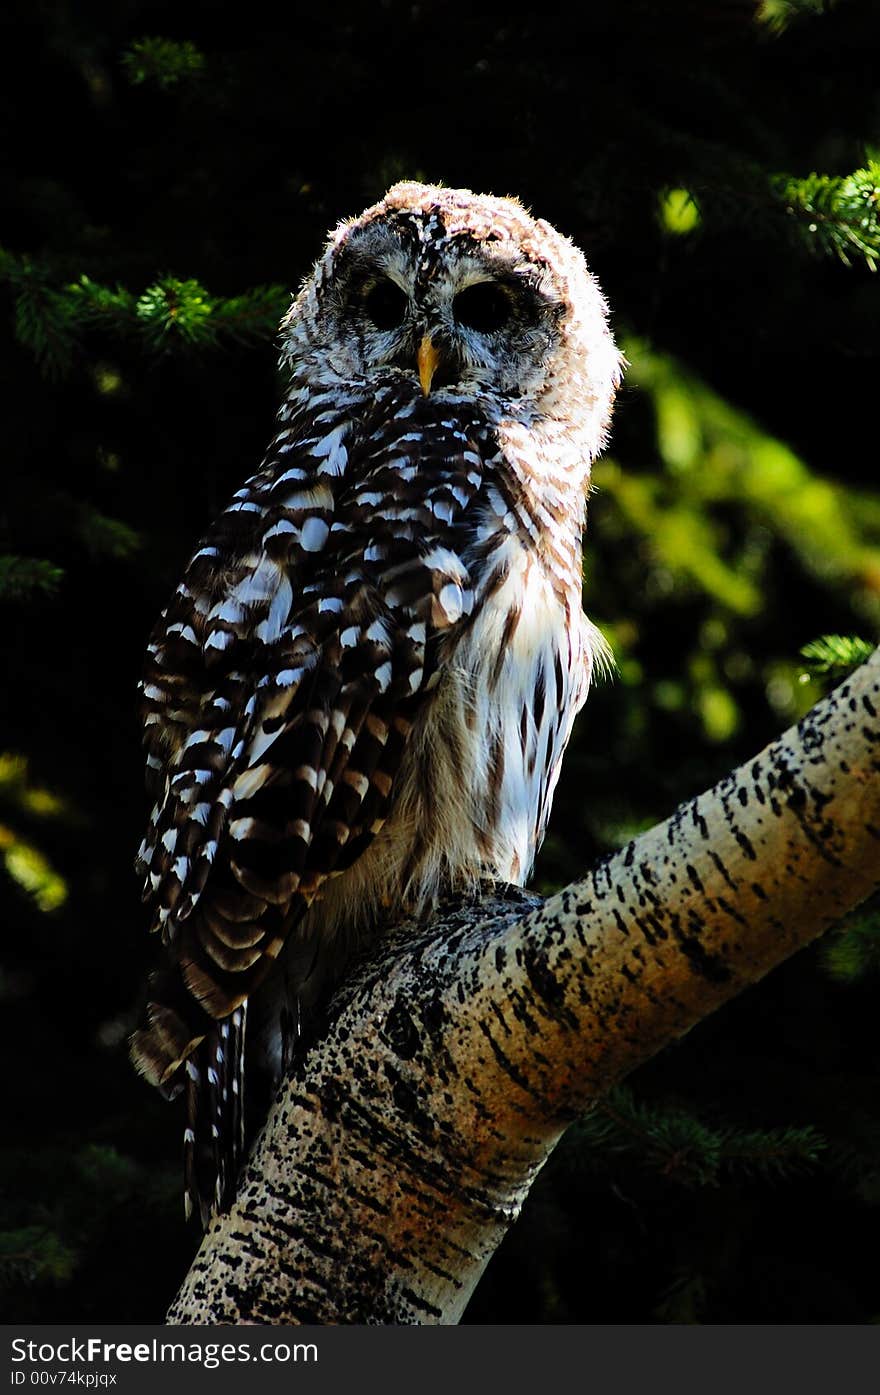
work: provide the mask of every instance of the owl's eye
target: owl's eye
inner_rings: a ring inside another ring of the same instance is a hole
[[[367,316],[379,331],[388,331],[399,327],[404,321],[408,305],[407,296],[396,284],[387,279],[383,279],[372,286],[365,296],[364,307]]]
[[[478,332],[490,332],[502,328],[510,318],[512,306],[509,294],[496,283],[487,281],[468,286],[453,298],[453,313],[459,323]]]

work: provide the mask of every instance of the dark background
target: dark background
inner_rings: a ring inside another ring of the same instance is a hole
[[[271,328],[331,227],[407,176],[518,196],[582,245],[605,290],[631,366],[592,501],[584,604],[614,644],[620,675],[593,693],[575,734],[536,881],[556,887],[751,755],[822,695],[819,680],[804,681],[800,646],[828,631],[874,639],[880,614],[880,490],[877,483],[878,279],[829,203],[815,219],[782,193],[779,179],[851,175],[880,149],[880,11],[875,4],[626,0],[515,12],[507,5],[355,3],[271,5],[11,2],[0,22],[0,108],[9,138],[1,169],[4,433],[0,530],[3,669],[0,727],[0,903],[3,909],[4,1154],[0,1168],[0,1300],[4,1321],[160,1321],[197,1243],[181,1215],[178,1114],[133,1076],[125,1056],[150,952],[131,864],[145,815],[135,691],[146,636],[204,526],[261,459],[280,392]],[[785,966],[639,1073],[605,1118],[575,1128],[551,1161],[471,1304],[476,1322],[868,1322],[880,1319],[876,1263],[880,1162],[874,923],[869,915]],[[864,236],[880,249],[875,205],[862,210]]]

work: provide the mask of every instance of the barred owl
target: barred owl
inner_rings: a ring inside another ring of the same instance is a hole
[[[136,1067],[167,1095],[186,1092],[186,1196],[203,1217],[229,1205],[246,1136],[258,1128],[296,1037],[298,1016],[325,993],[352,943],[407,914],[427,914],[441,896],[526,880],[544,833],[560,765],[600,644],[581,604],[581,540],[591,461],[603,443],[621,362],[608,329],[604,299],[575,245],[512,200],[408,182],[336,230],[281,326],[289,387],[268,454],[201,542],[152,636],[142,691],[148,773],[157,800],[139,858],[164,961],[151,980],[147,1024],[131,1041]]]

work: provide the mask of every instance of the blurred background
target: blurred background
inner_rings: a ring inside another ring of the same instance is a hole
[[[880,617],[880,491],[877,439],[880,224],[880,9],[868,0],[615,0],[535,7],[387,0],[285,5],[7,0],[0,23],[0,110],[10,138],[0,170],[4,454],[0,533],[0,903],[2,907],[3,1154],[0,1163],[0,1311],[4,1321],[160,1321],[198,1242],[182,1218],[179,1115],[132,1073],[125,1054],[151,952],[132,863],[146,814],[135,691],[147,635],[203,529],[262,457],[279,397],[274,329],[328,229],[405,176],[515,195],[582,245],[611,302],[615,331],[630,361],[609,450],[596,468],[585,561],[585,607],[613,644],[619,674],[594,691],[575,731],[536,881],[557,888],[749,757],[815,702],[829,683],[800,647],[828,633],[875,643]],[[879,1321],[880,1163],[877,1015],[878,913],[870,907],[690,1033],[566,1135],[474,1297],[469,1322],[860,1323]]]

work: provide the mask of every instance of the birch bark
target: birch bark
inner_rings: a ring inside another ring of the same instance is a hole
[[[631,1070],[824,930],[880,886],[880,652],[766,750],[546,902],[519,892],[443,909],[429,925],[403,925],[386,934],[335,997],[327,1030],[284,1087],[240,1182],[234,1209],[214,1221],[168,1316],[173,1323],[455,1323],[545,1160],[570,1121]]]

